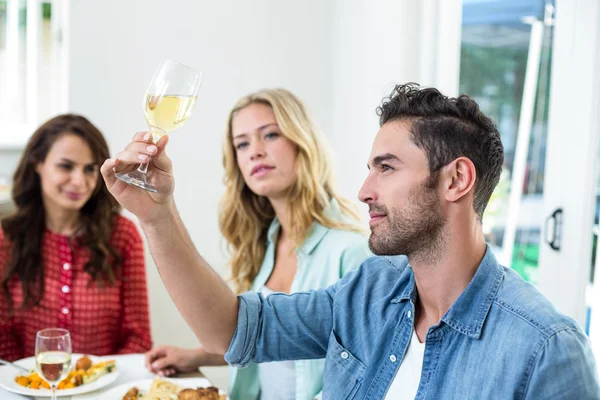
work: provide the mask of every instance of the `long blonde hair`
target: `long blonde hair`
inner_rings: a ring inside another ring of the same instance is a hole
[[[303,103],[296,96],[284,89],[266,89],[248,95],[237,101],[229,115],[224,139],[223,157],[225,193],[221,199],[219,218],[220,229],[228,244],[228,248],[232,256],[230,262],[231,276],[235,289],[238,293],[249,290],[262,264],[267,244],[267,231],[275,215],[274,211],[268,199],[252,192],[246,184],[237,164],[236,154],[232,138],[232,121],[238,111],[252,104],[258,103],[267,105],[272,109],[281,132],[297,146],[298,151],[296,161],[297,180],[289,190],[288,214],[293,222],[289,235],[296,248],[304,241],[311,226],[316,221],[326,227],[362,232],[363,230],[358,223],[360,219],[356,206],[349,200],[339,195],[335,189],[331,163],[330,149],[327,142],[316,126]],[[338,220],[330,218],[324,213],[332,200],[336,200],[343,215],[349,217]]]

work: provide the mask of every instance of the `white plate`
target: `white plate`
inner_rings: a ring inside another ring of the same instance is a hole
[[[148,379],[144,380],[139,380],[117,386],[101,394],[101,400],[122,400],[123,397],[131,388],[136,387],[144,394],[150,389],[153,379]],[[213,386],[208,379],[204,378],[160,378],[162,379],[176,384],[184,388],[192,388]],[[226,394],[220,390],[220,394]]]
[[[51,390],[42,388],[37,390],[24,387],[17,384],[14,379],[17,376],[26,374],[24,372],[9,366],[0,367],[0,387],[12,392],[28,396],[37,397],[51,397]],[[56,391],[57,397],[70,396],[91,392],[104,387],[114,382],[117,378],[119,373],[117,364],[116,370],[101,377],[92,383],[86,384],[70,389],[62,389]],[[34,357],[29,357],[15,362],[15,363],[31,370],[36,368]],[[89,356],[94,364],[102,360],[111,359],[111,356],[103,357]],[[81,354],[72,354],[72,362],[75,363],[84,355]]]

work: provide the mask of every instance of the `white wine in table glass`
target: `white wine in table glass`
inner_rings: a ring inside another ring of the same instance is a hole
[[[190,116],[197,99],[202,80],[202,73],[186,66],[170,60],[164,60],[157,69],[144,97],[144,116],[152,134],[153,142],[157,142],[160,137],[182,126]],[[150,183],[147,172],[150,161],[141,165],[135,170],[128,173],[117,173],[116,177],[127,183],[141,188],[151,192],[157,192],[156,188]]]
[[[52,399],[56,400],[56,387],[59,382],[66,377],[70,370],[71,366],[71,358],[72,354],[71,339],[69,331],[65,329],[55,328],[49,328],[38,331],[36,337],[35,351],[36,365],[39,375],[48,381],[51,386],[52,394]]]

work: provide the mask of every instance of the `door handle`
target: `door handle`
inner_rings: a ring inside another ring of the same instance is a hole
[[[546,241],[551,248],[556,251],[560,251],[561,245],[561,237],[563,217],[563,208],[558,208],[549,216],[548,216],[545,222],[545,231]],[[550,221],[553,221],[551,236],[549,234],[549,229],[548,229]]]

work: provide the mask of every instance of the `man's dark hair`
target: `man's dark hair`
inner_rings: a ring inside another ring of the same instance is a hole
[[[474,164],[476,171],[476,178],[474,196],[474,208],[480,220],[491,195],[499,180],[504,159],[503,148],[500,135],[494,122],[480,111],[478,104],[466,95],[453,98],[445,96],[435,88],[419,88],[419,84],[410,83],[396,86],[389,97],[384,99],[382,105],[376,109],[380,119],[380,126],[391,121],[406,121],[410,122],[411,141],[425,152],[428,159],[431,178],[436,178],[442,168],[457,158],[463,156],[469,158]]]

